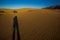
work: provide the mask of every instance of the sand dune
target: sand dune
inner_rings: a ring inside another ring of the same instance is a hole
[[[23,11],[17,10],[18,13],[16,13],[17,17],[18,17],[19,29],[20,34],[21,38],[21,40],[60,40],[60,12],[58,9],[57,11],[55,10],[41,9],[23,9]],[[0,40],[12,40],[13,26],[13,17],[16,15],[12,12],[14,11],[10,11],[5,14],[1,15],[0,16]],[[26,10],[28,11],[25,11]],[[58,11],[59,11],[59,12],[58,13]]]

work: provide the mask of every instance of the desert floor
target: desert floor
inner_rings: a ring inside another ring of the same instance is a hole
[[[42,10],[38,10],[30,11],[32,10],[25,12],[22,13],[22,12],[16,14],[10,13],[5,13],[7,14],[0,15],[0,40],[12,40],[13,26],[13,20],[14,16],[17,16],[18,17],[18,21],[19,29],[21,40],[60,40],[60,11],[50,10],[40,9]]]

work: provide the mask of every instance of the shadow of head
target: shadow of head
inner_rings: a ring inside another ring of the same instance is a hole
[[[14,9],[13,13],[17,13],[16,9],[15,11]]]

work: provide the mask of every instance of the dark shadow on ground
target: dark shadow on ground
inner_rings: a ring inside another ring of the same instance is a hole
[[[18,22],[17,17],[16,15],[13,19],[13,26],[14,30],[13,31],[12,40],[15,40],[15,31],[17,34],[17,40],[20,40],[20,35],[18,27]]]

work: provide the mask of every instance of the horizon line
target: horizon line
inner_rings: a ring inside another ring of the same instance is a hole
[[[22,8],[0,8],[1,9],[24,9]],[[37,9],[43,9],[41,8],[34,8]]]

